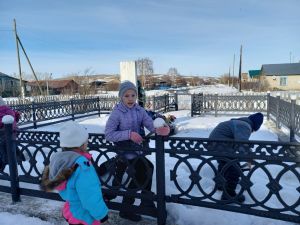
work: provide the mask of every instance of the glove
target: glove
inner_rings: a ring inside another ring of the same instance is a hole
[[[156,133],[157,135],[166,136],[170,133],[170,127],[168,126],[161,126],[163,127],[156,128]]]
[[[131,132],[130,135],[130,140],[138,144],[141,144],[143,140],[144,139],[140,136],[141,135],[136,132]]]

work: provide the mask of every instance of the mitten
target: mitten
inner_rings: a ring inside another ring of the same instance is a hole
[[[136,132],[131,132],[130,135],[130,140],[131,140],[136,143],[139,144],[143,141],[143,138]]]
[[[20,118],[20,113],[17,111],[15,111],[15,118],[16,122],[19,122]]]
[[[167,136],[170,132],[170,127],[168,126],[161,126],[163,127],[156,128],[156,134],[163,136]]]

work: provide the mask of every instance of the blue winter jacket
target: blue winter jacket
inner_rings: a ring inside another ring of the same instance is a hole
[[[44,183],[50,187],[52,184],[59,183],[61,184],[55,188],[59,191],[59,194],[64,201],[66,201],[63,208],[62,213],[64,217],[69,223],[73,224],[96,225],[100,224],[100,220],[104,219],[108,213],[108,209],[102,197],[101,184],[94,168],[90,161],[91,157],[89,153],[70,151],[56,152],[51,158],[49,167],[44,172],[45,178],[43,174]],[[67,175],[68,171],[72,171],[71,175]]]

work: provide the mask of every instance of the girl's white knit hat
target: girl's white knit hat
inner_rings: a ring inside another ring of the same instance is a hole
[[[62,147],[66,147],[70,148],[75,147],[79,147],[86,143],[88,139],[88,133],[85,127],[81,125],[76,122],[72,121],[68,121],[62,126],[59,133],[60,141],[60,146]]]

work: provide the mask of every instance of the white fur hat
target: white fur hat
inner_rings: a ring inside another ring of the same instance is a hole
[[[70,148],[75,147],[79,147],[86,143],[88,139],[88,133],[86,129],[81,125],[76,122],[72,121],[68,121],[61,127],[59,135],[60,137],[60,146],[62,147],[66,147]]]

